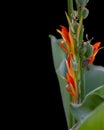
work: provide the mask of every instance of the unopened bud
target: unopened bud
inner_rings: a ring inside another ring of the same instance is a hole
[[[88,0],[77,0],[77,4],[78,3],[81,5],[85,5],[90,1]]]
[[[86,59],[87,58],[91,56],[93,52],[93,47],[90,43],[86,43],[88,44],[85,44],[86,51],[85,54]]]
[[[75,32],[77,32],[78,27],[78,23],[76,22],[74,22],[73,27]]]
[[[89,10],[87,8],[83,8],[82,13],[83,19],[86,19],[87,18],[89,14]]]

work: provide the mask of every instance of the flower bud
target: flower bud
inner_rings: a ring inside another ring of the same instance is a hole
[[[91,56],[93,52],[93,46],[89,43],[88,42],[85,46],[86,49],[85,56],[87,58]]]
[[[77,0],[77,4],[78,3],[81,5],[85,5],[90,1],[88,0]]]
[[[87,8],[83,8],[82,13],[83,19],[86,19],[89,13],[89,10]]]
[[[73,27],[75,32],[77,32],[78,27],[78,23],[76,22],[74,22]]]

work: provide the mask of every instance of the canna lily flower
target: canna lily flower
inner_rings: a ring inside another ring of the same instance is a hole
[[[73,97],[75,102],[76,93],[75,92],[75,82],[72,76],[67,72],[66,75],[66,80],[67,82],[66,89]]]
[[[74,44],[74,40],[71,33],[68,31],[66,27],[62,26],[61,25],[61,30],[57,29],[57,33],[58,31],[61,35],[64,41],[63,43],[63,40],[60,44],[61,48],[68,54],[74,55],[73,56],[74,59],[75,57]],[[65,41],[65,45],[64,43]]]
[[[66,64],[68,72],[66,72],[66,78],[64,78],[67,83],[66,88],[67,91],[71,94],[73,98],[73,102],[77,103],[75,102],[77,102],[78,94],[77,93],[76,80],[73,67],[72,64],[70,56],[69,56],[67,60],[66,59]]]
[[[70,47],[70,42],[69,33],[66,27],[62,26],[61,27],[61,31],[57,29],[57,33],[58,31],[62,36],[62,37],[68,46]]]
[[[90,58],[89,58],[89,62],[87,63],[92,64],[95,59],[95,57],[98,52],[101,49],[104,48],[104,47],[100,47],[101,42],[97,42],[93,45],[93,52]],[[100,47],[100,48],[99,47]]]

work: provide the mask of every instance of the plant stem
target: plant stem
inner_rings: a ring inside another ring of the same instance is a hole
[[[74,124],[74,118],[71,113],[71,111],[69,111],[69,125],[68,123],[69,127],[68,129],[72,128],[72,127]],[[72,96],[70,94],[69,99],[70,97],[70,102],[73,102],[72,101]],[[70,103],[69,104],[69,110],[70,108]]]
[[[82,102],[85,96],[85,68],[83,66],[84,52],[82,51],[80,55],[80,89],[79,87],[80,91],[80,101]],[[81,48],[79,49],[83,49],[83,46],[82,48],[83,44],[83,42],[82,44],[83,40],[84,28],[83,23],[83,19],[82,14],[80,17],[78,29],[77,36],[77,40],[78,44]]]
[[[68,14],[71,20],[72,20],[72,15],[71,17],[73,10],[73,0],[67,0],[68,6]]]
[[[85,96],[85,69],[82,65],[82,61],[81,60],[80,71],[80,75],[81,79],[80,90],[81,96],[80,94],[81,102],[82,102]]]
[[[73,7],[73,0],[67,0],[68,8],[68,15],[71,21],[72,21],[72,17]],[[70,121],[68,125],[69,125],[69,129],[73,127],[72,126],[74,125],[74,118],[69,110],[69,121]],[[71,101],[72,103],[72,97],[70,95],[69,99],[70,98],[69,102],[70,100],[69,104],[69,106]],[[70,109],[70,106],[69,107]]]

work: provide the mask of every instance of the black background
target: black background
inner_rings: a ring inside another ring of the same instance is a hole
[[[48,36],[49,34],[53,34],[54,35],[58,38],[60,38],[61,37],[57,34],[56,29],[60,27],[58,26],[61,25],[67,26],[67,22],[64,11],[67,11],[67,0],[66,1],[64,0],[63,1],[57,0],[57,4],[55,0],[52,1],[48,1],[46,4],[46,6],[44,9],[45,11],[44,15],[43,15],[42,11],[41,13],[43,16],[43,17],[46,16],[46,20],[44,17],[42,20],[44,30],[42,30],[43,33],[47,31],[47,33],[46,34],[42,34],[44,35],[46,39],[41,43],[42,47],[42,56],[44,56],[44,61],[42,58],[43,70],[43,77],[45,73],[45,76],[44,81],[43,90],[45,90],[44,97],[45,95],[44,103],[45,101],[45,111],[43,119],[44,121],[44,117],[46,122],[44,123],[45,127],[50,129],[51,128],[55,130],[59,130],[59,129],[63,130],[67,130],[66,121],[62,104],[61,98],[58,81],[57,80],[54,68],[52,57],[51,47],[50,40]],[[95,0],[90,0],[90,1],[87,5],[88,10],[89,8],[89,16],[84,21],[85,30],[85,34],[88,34],[89,38],[89,39],[93,37],[92,44],[93,44],[98,41],[100,41],[102,42],[101,46],[104,46],[104,22],[103,18],[104,16],[102,11],[103,7],[103,2]],[[104,49],[102,49],[97,55],[95,60],[94,63],[95,64],[104,66]]]

